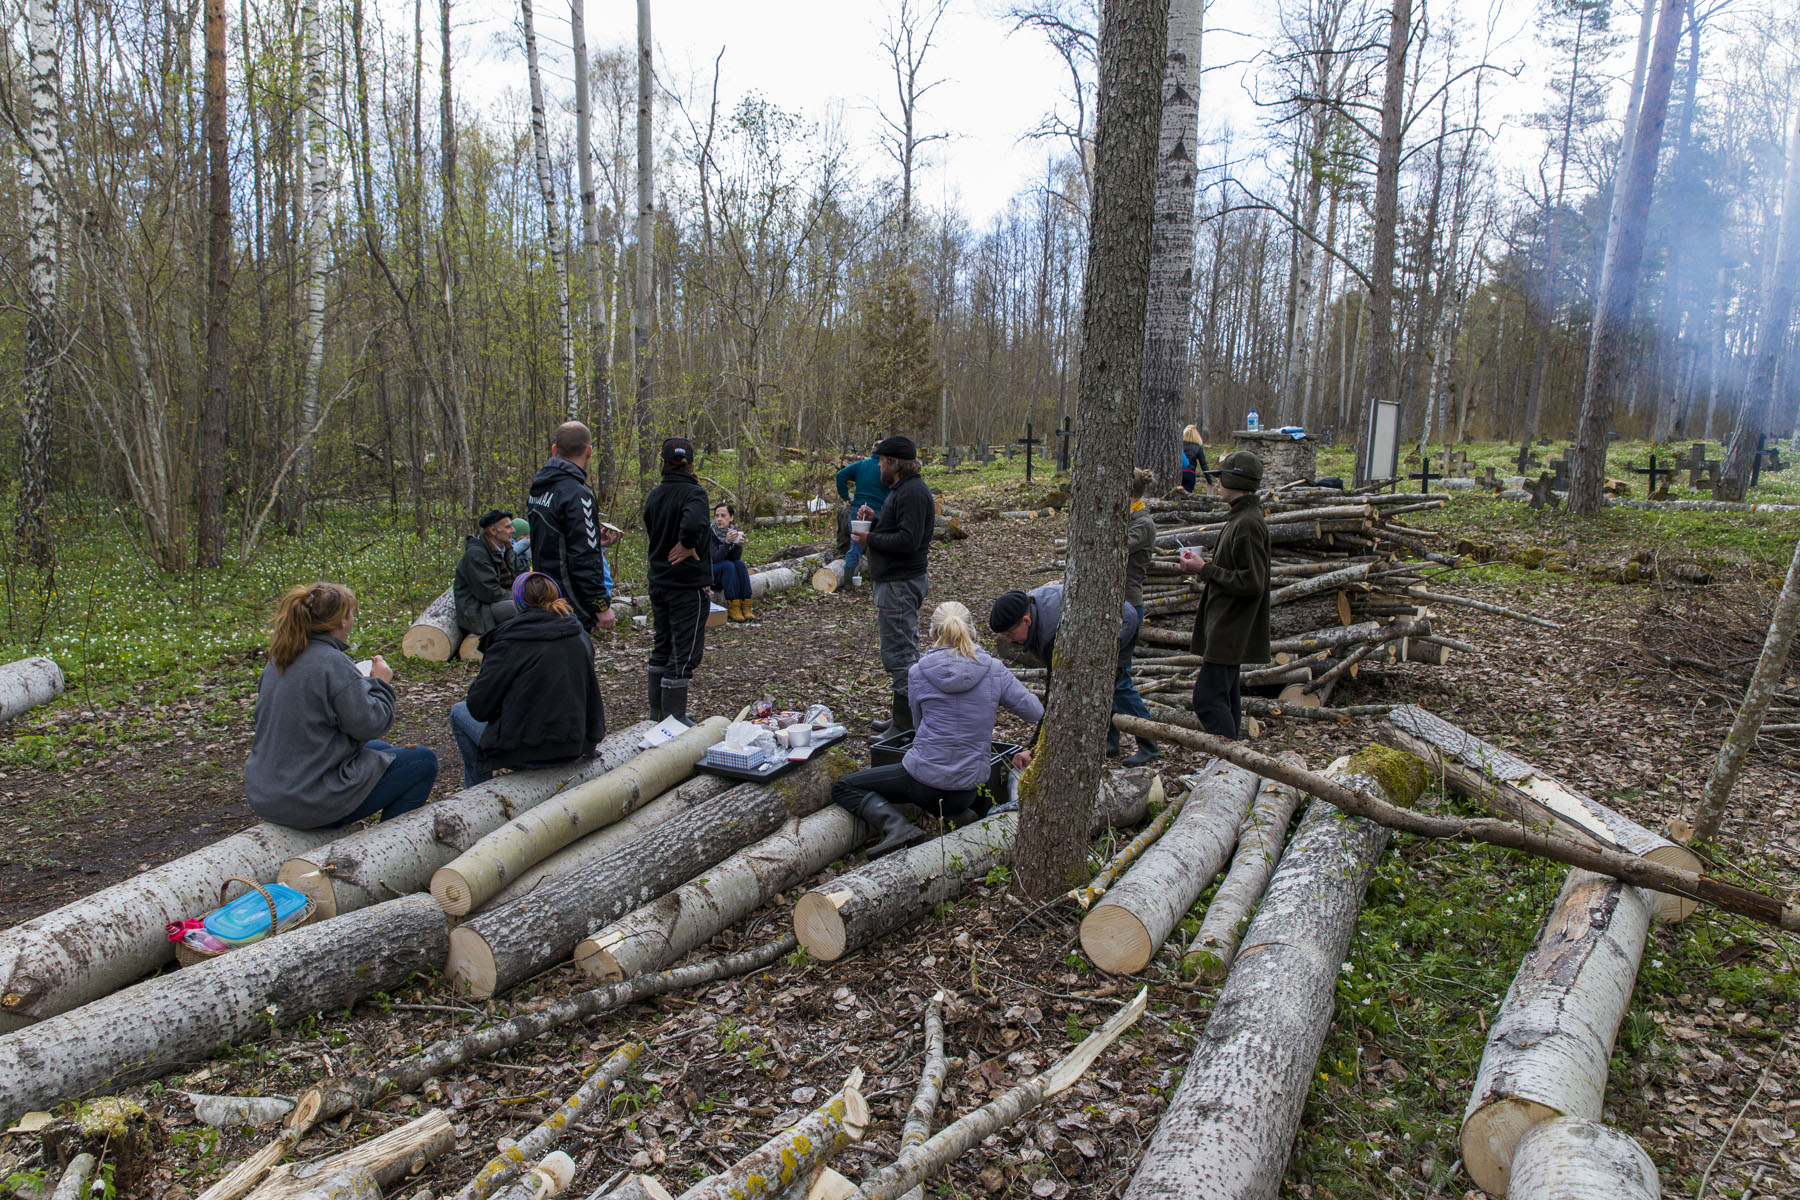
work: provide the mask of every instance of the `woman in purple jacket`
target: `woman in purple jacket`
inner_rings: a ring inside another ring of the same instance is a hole
[[[970,611],[960,603],[948,601],[936,606],[929,624],[934,646],[909,669],[909,701],[915,727],[914,741],[901,762],[852,773],[833,784],[833,801],[883,835],[868,854],[872,858],[925,839],[928,835],[909,820],[895,805],[912,805],[938,815],[955,826],[981,817],[989,806],[975,791],[990,775],[992,731],[1000,705],[1032,724],[1042,719],[1043,705],[1002,663],[977,647]],[[1029,750],[1014,755],[1014,767],[1022,770],[1030,762]]]

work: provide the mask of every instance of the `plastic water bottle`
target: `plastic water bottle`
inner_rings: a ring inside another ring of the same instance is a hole
[[[1246,427],[1248,431],[1256,431],[1260,429],[1259,420],[1259,414],[1253,407],[1247,412]]]

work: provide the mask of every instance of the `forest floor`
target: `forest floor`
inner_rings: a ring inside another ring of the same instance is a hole
[[[972,896],[835,964],[805,960],[632,1008],[557,1033],[310,1136],[301,1153],[326,1152],[395,1125],[428,1104],[451,1109],[458,1150],[397,1194],[452,1192],[506,1138],[548,1113],[595,1058],[628,1038],[649,1043],[640,1069],[568,1139],[583,1194],[623,1168],[657,1174],[675,1191],[749,1149],[862,1067],[877,1123],[838,1163],[853,1178],[888,1160],[917,1076],[925,1001],[939,987],[951,993],[947,1044],[953,1062],[941,1114],[960,1114],[1051,1061],[1145,983],[1152,987],[1150,1013],[1075,1089],[956,1164],[932,1195],[1102,1197],[1121,1195],[1217,992],[1182,980],[1169,952],[1137,979],[1106,978],[1080,955],[1072,907],[1022,903],[999,871]],[[1633,646],[1735,663],[1754,657],[1793,534],[1783,518],[1611,512],[1589,522],[1459,495],[1433,524],[1487,546],[1539,546],[1553,566],[1615,561],[1636,549],[1698,560],[1714,580],[1689,590],[1591,582],[1581,570],[1527,569],[1506,561],[1458,572],[1444,587],[1556,619],[1555,633],[1461,609],[1440,612],[1448,633],[1484,649],[1439,668],[1407,665],[1359,679],[1336,703],[1417,702],[1658,829],[1692,803],[1729,721],[1736,688],[1701,676],[1672,674]],[[1489,1021],[1561,880],[1560,868],[1504,852],[1397,837],[1369,891],[1282,1195],[1325,1198],[1478,1196],[1457,1162],[1456,1134]],[[237,647],[174,690],[151,679],[72,693],[0,731],[0,922],[14,923],[250,823],[240,792],[257,660]],[[1793,940],[1705,909],[1684,922],[1654,929],[1614,1054],[1605,1115],[1650,1151],[1669,1195],[1800,1196],[1800,978]],[[295,1095],[330,1068],[352,1071],[584,986],[565,966],[483,1006],[462,1001],[430,977],[140,1088],[173,1132],[157,1200],[195,1195],[260,1140],[197,1125],[177,1090]],[[759,622],[711,631],[692,706],[725,713],[766,694],[789,706],[822,700],[857,727],[886,706],[867,589],[827,597],[802,588],[757,604]],[[1800,760],[1793,743],[1767,738],[1749,761],[1712,866],[1786,896],[1800,888]],[[1043,582],[1059,519],[971,521],[969,539],[933,548],[931,601],[958,598],[979,615],[1001,590]],[[438,750],[440,796],[456,791],[458,759],[443,715],[474,675],[468,665],[425,666],[393,656],[401,711],[393,738]],[[639,628],[602,645],[602,683],[613,728],[643,716],[642,667],[648,636]],[[1314,767],[1372,740],[1373,723],[1339,725],[1265,721],[1258,749],[1298,749]],[[950,504],[1020,508],[1046,490],[1008,478],[936,479]],[[700,954],[761,942],[787,928],[791,893]],[[358,652],[398,646],[398,623],[373,623]],[[23,1146],[0,1141],[0,1179],[35,1162]],[[798,538],[758,534],[757,560]],[[1172,754],[1165,775],[1200,765],[1196,755]],[[406,604],[432,594],[424,577]]]

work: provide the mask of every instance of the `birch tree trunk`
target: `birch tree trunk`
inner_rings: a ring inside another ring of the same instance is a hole
[[[1261,900],[1283,850],[1300,795],[1297,788],[1265,779],[1239,833],[1238,848],[1230,869],[1212,901],[1195,938],[1184,955],[1183,962],[1204,983],[1215,983],[1227,975],[1252,910]],[[1304,766],[1295,754],[1284,756]]]
[[[303,442],[294,476],[294,499],[289,508],[299,529],[305,527],[313,473],[314,443],[320,416],[320,385],[324,352],[324,327],[330,186],[325,101],[325,45],[320,27],[320,0],[301,0],[301,45],[304,56],[305,102],[303,113],[304,141],[307,169],[305,253],[305,305],[302,334],[305,362],[300,401],[298,435]]]
[[[1615,398],[1625,349],[1626,328],[1635,299],[1675,57],[1686,0],[1658,0],[1658,24],[1631,155],[1631,164],[1617,208],[1609,222],[1607,242],[1596,305],[1576,444],[1571,455],[1572,476],[1568,502],[1570,511],[1583,514],[1599,512],[1604,503],[1605,462]]]
[[[1706,842],[1716,838],[1722,825],[1726,804],[1759,732],[1776,689],[1786,671],[1787,660],[1800,622],[1800,543],[1796,545],[1759,659],[1741,704],[1712,771],[1697,810],[1694,838]]]
[[[525,42],[531,106],[531,127],[538,186],[545,212],[546,241],[554,275],[565,414],[568,420],[578,420],[580,410],[575,368],[565,227],[551,165],[546,113],[535,30],[532,0],[520,0],[523,33]]]
[[[1317,263],[1320,256],[1314,240],[1323,199],[1326,148],[1322,143],[1326,121],[1322,118],[1313,122],[1315,134],[1312,144],[1301,149],[1307,175],[1304,205],[1298,239],[1294,297],[1289,334],[1281,380],[1281,403],[1270,424],[1301,421],[1307,387],[1304,368],[1311,358],[1309,341],[1317,282]]]
[[[591,65],[588,56],[585,23],[585,0],[570,0],[576,107],[576,142],[583,225],[583,245],[588,291],[588,351],[593,410],[591,416],[596,444],[592,478],[595,493],[603,498],[614,495],[615,476],[610,387],[606,366],[605,348],[611,336],[600,253],[601,238],[593,161]]]
[[[1270,1200],[1277,1195],[1319,1053],[1331,1021],[1336,985],[1368,884],[1388,843],[1388,830],[1372,822],[1346,816],[1315,799],[1283,857],[1205,1027],[1197,1039],[1188,1067],[1125,1194],[1125,1200]],[[1422,772],[1407,779],[1408,794],[1390,794],[1373,774],[1366,774],[1359,757],[1333,763],[1326,775],[1392,803],[1410,807],[1423,783]]]
[[[1145,327],[1142,402],[1138,416],[1136,464],[1156,473],[1155,491],[1165,491],[1179,484],[1180,433],[1186,414],[1185,392],[1189,367],[1197,193],[1195,188],[1204,5],[1201,0],[1170,0],[1155,172],[1154,210]]]
[[[1168,37],[1169,0],[1116,0],[1103,8],[1093,198],[1084,286],[1077,424],[1083,432],[1074,456],[1070,506],[1067,584],[1043,735],[1019,789],[1018,884],[1025,895],[1048,900],[1081,882],[1093,803],[1103,761],[1096,752],[1106,736],[1122,601],[1127,495],[1141,391],[1161,83]]]
[[[26,9],[27,24],[29,120],[26,135],[28,155],[26,291],[29,299],[25,333],[25,370],[21,438],[22,456],[15,530],[35,563],[42,567],[51,563],[51,550],[42,515],[52,471],[53,363],[57,357],[60,209],[55,176],[61,171],[60,126],[61,82],[58,21],[55,0],[29,0]]]
[[[1562,1117],[1538,1123],[1521,1138],[1514,1157],[1508,1200],[1588,1200],[1593,1197],[1606,1197],[1610,1200],[1659,1200],[1663,1194],[1655,1165],[1637,1142],[1616,1128],[1593,1121]]]
[[[653,86],[654,81],[651,0],[637,0],[637,50],[636,195],[637,211],[636,228],[637,252],[633,300],[632,346],[636,412],[637,462],[639,477],[648,477],[651,467],[653,429],[651,419],[652,384],[650,347],[652,308],[652,267],[654,259]]]
[[[31,709],[48,703],[62,693],[65,687],[65,677],[59,665],[47,657],[35,656],[0,665],[0,725],[10,721]]]
[[[510,820],[567,789],[578,788],[627,763],[638,751],[638,742],[650,723],[641,721],[606,737],[592,760],[566,766],[504,775],[398,817],[355,832],[321,831],[327,838],[317,851],[282,861],[277,880],[311,897],[323,919],[427,889],[433,873]]]
[[[1079,929],[1082,949],[1099,968],[1113,974],[1133,974],[1147,967],[1168,936],[1227,861],[1259,785],[1255,774],[1227,763],[1214,763],[1194,789],[1176,822],[1084,918]]]
[[[1573,869],[1493,1021],[1461,1129],[1460,1144],[1466,1169],[1479,1187],[1497,1196],[1507,1193],[1516,1144],[1533,1125],[1557,1116],[1600,1119],[1613,1040],[1629,1002],[1650,921],[1649,897],[1639,889],[1591,872]]]
[[[338,921],[307,926],[156,978],[0,1038],[0,1124],[9,1124],[29,1110],[48,1108],[100,1086],[117,1086],[157,1076],[180,1064],[204,1060],[228,1044],[242,1042],[320,1011],[340,1010],[375,991],[398,985],[414,972],[438,969],[447,953],[447,931],[441,911],[426,897],[413,895]]]

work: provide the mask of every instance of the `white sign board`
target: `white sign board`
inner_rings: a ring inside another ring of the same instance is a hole
[[[1363,476],[1367,481],[1397,478],[1400,435],[1400,405],[1396,402],[1375,401],[1371,406],[1367,434],[1364,442],[1365,454]]]

